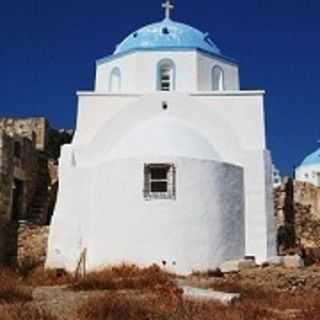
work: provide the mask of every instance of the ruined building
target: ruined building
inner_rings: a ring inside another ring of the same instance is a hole
[[[18,230],[23,225],[44,226],[49,224],[53,209],[58,182],[56,172],[57,162],[60,152],[60,146],[71,141],[72,133],[65,131],[59,131],[51,128],[49,122],[44,118],[0,118],[0,262],[5,260],[9,257],[14,259],[16,255],[16,248],[19,235]]]
[[[296,252],[316,261],[320,261],[320,188],[315,186],[311,183],[292,180],[293,179],[285,179],[282,185],[275,190],[274,197],[275,213],[277,228],[277,233],[278,253],[283,254],[292,252]]]

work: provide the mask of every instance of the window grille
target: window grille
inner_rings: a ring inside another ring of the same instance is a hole
[[[158,90],[163,91],[174,91],[175,89],[175,65],[173,61],[167,59],[163,59],[165,60],[160,61],[158,65],[157,77],[158,85],[157,83],[158,89]]]
[[[144,169],[144,197],[146,200],[159,199],[175,199],[176,195],[176,170],[174,164],[145,164]]]

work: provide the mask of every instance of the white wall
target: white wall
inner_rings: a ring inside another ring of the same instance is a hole
[[[145,93],[157,91],[157,71],[158,63],[163,59],[170,59],[174,61],[176,68],[176,91],[183,92],[194,91],[197,89],[196,68],[196,52],[163,52],[139,52],[126,55],[121,57],[101,64],[97,63],[96,80],[96,86],[95,91],[100,92],[108,92],[108,86],[110,73],[114,67],[118,67],[121,71],[122,92],[127,93]]]
[[[78,100],[77,121],[75,133],[73,140],[73,144],[80,145],[89,143],[103,125],[104,124],[123,109],[138,99],[141,95],[128,95],[106,94],[78,93]]]
[[[109,89],[110,74],[114,68],[119,68],[121,72],[121,92],[126,93],[145,93],[157,91],[157,79],[158,63],[164,59],[169,59],[173,61],[175,65],[176,76],[175,83],[176,91],[180,92],[207,91],[212,91],[212,69],[216,64],[224,70],[225,90],[239,90],[239,75],[238,66],[221,58],[215,57],[196,51],[174,52],[176,51],[156,51],[154,52],[136,52],[103,62],[98,62],[96,72],[96,80],[95,91],[101,93],[107,93]]]
[[[244,164],[245,189],[246,213],[245,217],[246,229],[246,254],[249,256],[256,256],[256,258],[259,263],[264,262],[269,257],[276,256],[276,246],[275,227],[273,213],[273,195],[272,172],[272,164],[269,152],[265,150],[254,150],[246,152]]]
[[[214,58],[208,55],[201,53],[197,54],[197,67],[198,87],[198,91],[212,91],[212,70],[214,66],[219,66],[223,70],[224,76],[224,90],[237,91],[240,89],[239,77],[239,73],[238,66],[234,63],[227,62],[223,60],[218,58]]]
[[[79,93],[79,102],[77,126],[74,141],[78,145],[89,143],[98,133],[104,125],[108,123],[108,128],[114,127],[113,133],[121,128],[121,133],[126,131],[128,127],[128,122],[142,122],[157,113],[162,113],[162,102],[167,101],[169,105],[168,113],[174,113],[192,123],[197,121],[197,129],[207,131],[208,138],[212,137],[212,143],[216,144],[225,139],[225,136],[230,134],[234,136],[231,140],[236,139],[242,148],[251,149],[265,149],[265,134],[263,100],[263,92],[248,92],[202,93],[196,93],[189,95],[174,93],[156,93],[144,96],[138,95],[114,95],[91,93]],[[221,127],[222,137],[217,141],[214,131]],[[224,149],[232,148],[233,142],[229,145],[223,145]],[[120,123],[112,127],[112,122],[118,122]]]
[[[89,169],[74,169],[68,181],[64,180],[77,198],[76,202],[69,194],[60,192],[58,205],[56,209],[50,234],[47,267],[55,267],[59,264],[73,272],[77,263],[76,255],[80,255],[81,249],[88,248],[88,270],[123,262],[136,263],[143,266],[155,263],[160,265],[163,260],[167,261],[169,270],[184,274],[197,270],[206,270],[217,266],[224,260],[243,258],[245,244],[244,223],[243,171],[238,167],[213,161],[171,157],[167,158],[150,157],[142,159],[126,159],[111,161]],[[176,200],[161,200],[145,201],[143,194],[143,173],[144,163],[174,162],[176,166],[177,177]],[[88,183],[79,181],[86,178]],[[73,217],[79,216],[78,221]],[[82,202],[86,202],[82,208]]]
[[[121,109],[107,121],[100,126],[94,136],[83,138],[90,142],[87,148],[81,147],[83,145],[81,136],[87,127],[96,127],[95,123],[86,122],[86,118],[83,118],[82,127],[77,127],[78,144],[75,148],[79,159],[79,165],[85,166],[90,165],[95,161],[102,161],[102,159],[107,158],[110,151],[114,146],[117,143],[133,129],[147,121],[151,121],[159,116],[165,114],[175,119],[178,119],[207,139],[224,161],[236,164],[241,164],[243,155],[239,142],[239,138],[230,124],[221,117],[212,106],[202,103],[196,99],[187,95],[175,93],[158,93],[141,97],[134,102]],[[95,117],[103,116],[104,105],[102,102],[99,114]],[[162,107],[163,101],[166,101],[168,108],[164,111]],[[148,134],[145,134],[145,139],[152,145],[152,141],[148,139]],[[90,105],[87,105],[87,110],[90,111]]]

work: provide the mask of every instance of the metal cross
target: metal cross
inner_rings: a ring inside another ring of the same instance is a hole
[[[174,5],[172,5],[170,0],[166,0],[166,2],[162,4],[162,8],[166,9],[165,10],[165,16],[168,20],[170,18],[171,10],[175,9],[174,8]]]

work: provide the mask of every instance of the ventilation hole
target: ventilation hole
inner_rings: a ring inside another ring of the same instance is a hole
[[[165,267],[167,263],[164,259],[162,262],[163,267],[164,265]]]
[[[165,28],[162,28],[162,33],[167,35],[168,33],[169,35],[169,29],[167,27],[163,27]]]
[[[163,110],[167,110],[168,108],[168,104],[165,102],[163,102],[162,105]]]
[[[172,264],[174,266],[176,266],[176,261],[173,261]]]
[[[138,37],[138,33],[136,31],[133,35],[134,38],[137,38]]]

